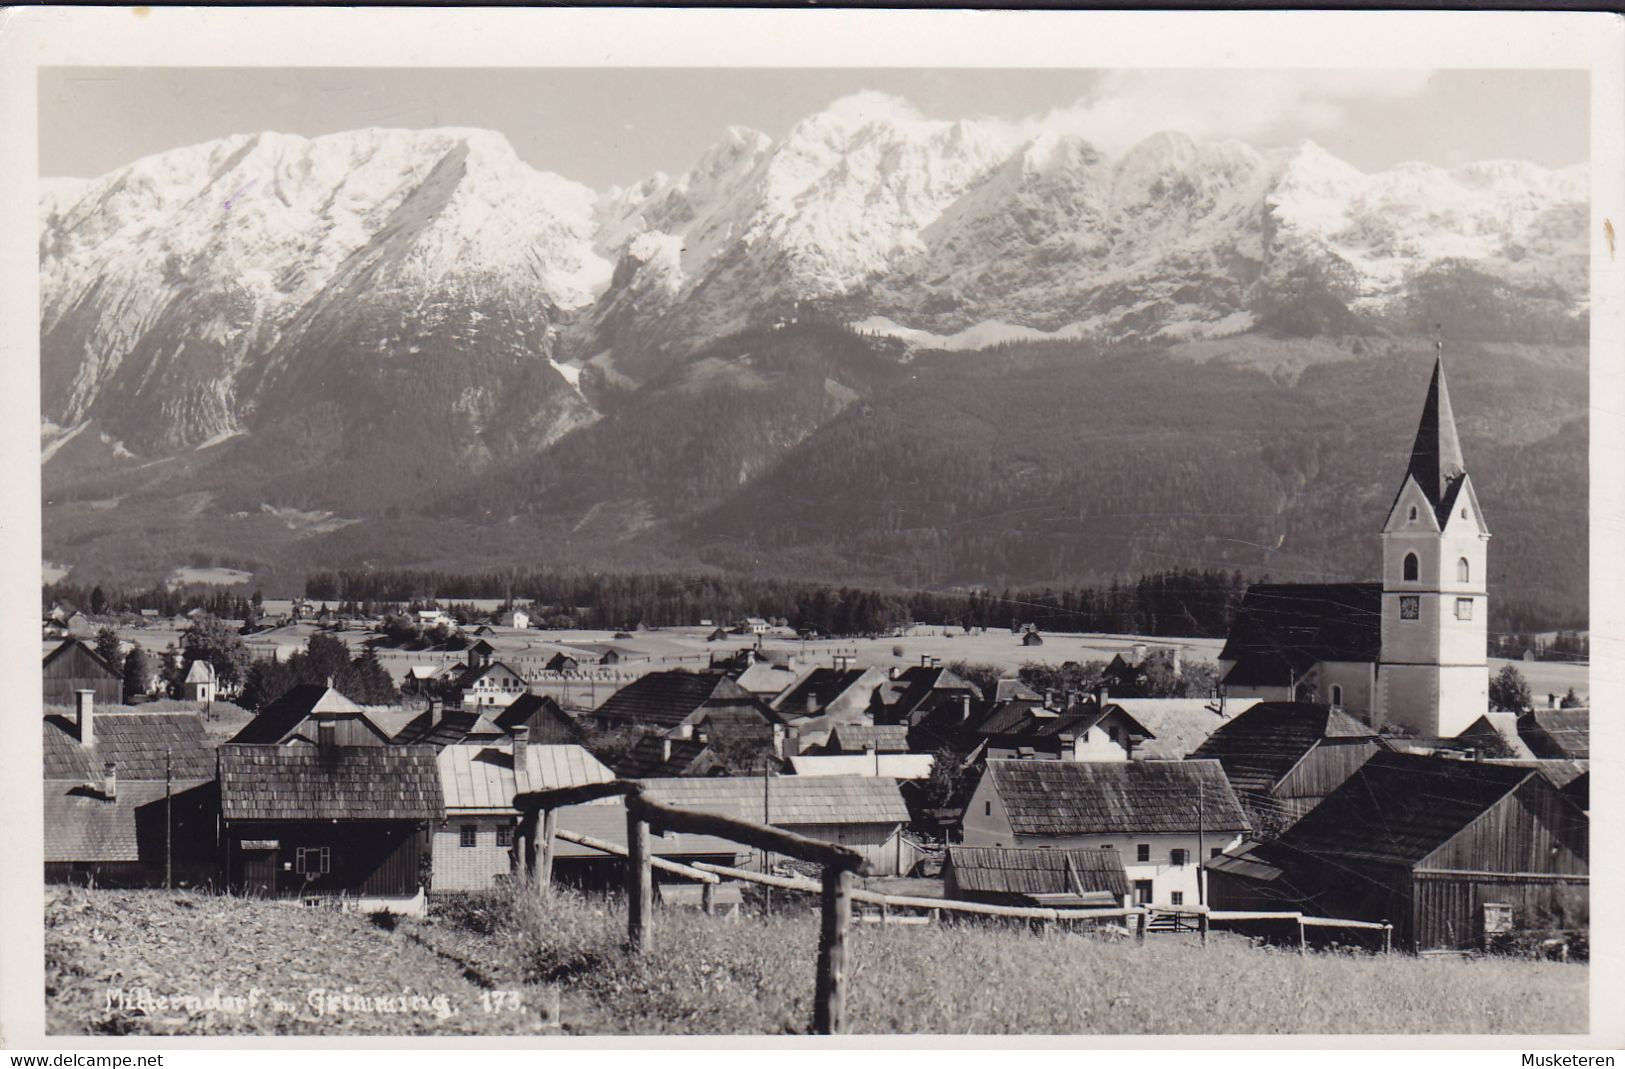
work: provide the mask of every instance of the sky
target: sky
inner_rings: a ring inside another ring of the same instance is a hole
[[[1032,127],[1080,133],[1113,153],[1154,132],[1172,129],[1200,137],[1239,137],[1261,149],[1310,139],[1368,173],[1413,160],[1448,166],[1484,159],[1521,159],[1561,167],[1589,159],[1589,83],[1585,71],[1500,70],[1206,71],[917,69],[671,69],[43,68],[39,74],[41,175],[96,177],[143,156],[232,134],[273,131],[311,136],[365,127],[473,126],[503,132],[524,161],[600,189],[637,182],[658,170],[676,174],[690,167],[729,125],[750,126],[780,138],[798,121],[854,91],[873,90],[903,97],[929,119],[998,118]]]

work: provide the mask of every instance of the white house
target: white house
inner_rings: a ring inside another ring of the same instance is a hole
[[[1112,849],[1119,852],[1137,904],[1176,905],[1200,904],[1204,896],[1198,884],[1202,861],[1240,842],[1249,825],[1218,760],[1104,762],[990,760],[964,812],[961,841],[967,846]]]
[[[202,703],[210,703],[217,699],[216,677],[212,665],[206,660],[200,659],[192,662],[182,683],[182,698],[187,701]]]
[[[528,629],[531,625],[531,618],[529,613],[524,609],[516,607],[503,613],[499,618],[499,622],[502,626],[517,629]]]
[[[469,649],[469,664],[453,682],[450,702],[460,709],[471,709],[505,707],[529,690],[528,682],[519,671],[493,658],[494,648],[481,639]]]

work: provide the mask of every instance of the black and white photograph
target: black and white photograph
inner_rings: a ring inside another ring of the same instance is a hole
[[[1212,30],[1124,13],[776,12],[328,12],[372,21],[374,41],[296,10],[202,13],[157,8],[102,10],[89,28],[167,47],[86,45],[27,67],[30,134],[4,188],[24,287],[7,296],[8,652],[14,702],[5,859],[32,979],[4,999],[26,1004],[42,1050],[72,1037],[1285,1037],[1536,1037],[1572,1049],[1620,1039],[1593,995],[1593,846],[1590,742],[1595,693],[1606,772],[1621,686],[1617,594],[1620,145],[1618,91],[1620,23],[1601,16],[1198,15]],[[1536,19],[1521,45],[1494,18]]]

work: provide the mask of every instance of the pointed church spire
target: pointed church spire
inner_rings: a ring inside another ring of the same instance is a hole
[[[1442,523],[1455,488],[1466,471],[1447,389],[1442,358],[1442,342],[1436,342],[1437,358],[1417,434],[1412,449],[1407,475],[1414,476]]]

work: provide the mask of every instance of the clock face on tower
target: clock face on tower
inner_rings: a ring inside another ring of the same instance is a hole
[[[1420,600],[1419,596],[1412,595],[1400,597],[1400,618],[1406,620],[1419,620],[1419,612]]]

